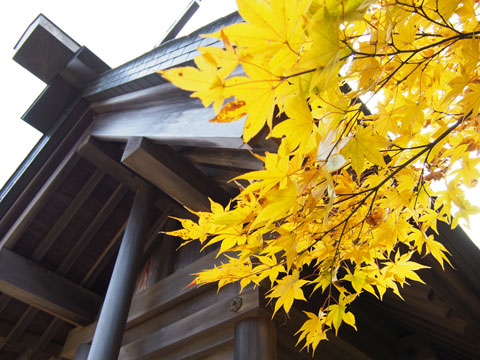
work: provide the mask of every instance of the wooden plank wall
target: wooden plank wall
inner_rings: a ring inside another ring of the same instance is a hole
[[[241,295],[243,305],[238,309],[232,308],[232,302],[238,295],[238,289],[236,285],[227,286],[217,292],[216,286],[206,286],[198,288],[186,286],[193,280],[191,274],[207,268],[220,261],[215,259],[215,254],[211,253],[186,266],[134,296],[128,319],[119,359],[162,359],[229,358],[228,354],[233,353],[233,331],[235,323],[240,319],[257,315],[260,304],[260,294],[258,289],[245,289]],[[92,339],[96,323],[83,327],[78,327],[70,332],[61,355],[68,359],[73,359],[77,346],[83,343],[89,343]]]

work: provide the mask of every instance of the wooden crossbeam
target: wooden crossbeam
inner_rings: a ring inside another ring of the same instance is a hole
[[[0,291],[23,302],[40,309],[76,325],[90,323],[95,317],[101,304],[102,300],[99,296],[64,278],[52,272],[47,270],[15,253],[7,249],[0,250]]]
[[[32,210],[37,211],[42,208],[42,202],[48,201],[49,197],[63,181],[80,157],[76,153],[76,148],[83,138],[86,128],[93,119],[93,113],[88,110],[88,104],[84,101],[80,100],[75,106],[66,112],[65,116],[61,116],[61,125],[49,136],[43,138],[35,148],[35,156],[29,156],[19,169],[18,176],[14,183],[6,185],[3,192],[2,205],[0,209],[0,234],[4,236],[15,223],[24,222],[23,218],[26,214],[33,217]]]
[[[62,214],[44,237],[33,253],[31,259],[39,263],[69,223],[74,217],[97,186],[104,177],[103,171],[97,169],[79,191]],[[30,323],[37,314],[39,310],[29,306],[10,334],[8,336],[6,341],[10,341],[14,338],[20,336],[23,331]],[[79,256],[80,251],[79,246],[82,246],[83,236],[71,250],[69,254],[64,260],[57,273],[64,275],[73,264],[71,256]]]
[[[99,141],[92,137],[89,137],[79,146],[78,153],[96,166],[104,171],[119,182],[124,184],[132,190],[136,190],[140,186],[146,186],[146,182],[137,176],[130,170],[124,166],[119,161],[122,154],[122,150],[113,144]]]
[[[258,289],[248,288],[243,291],[241,296],[242,300],[242,304],[238,311],[235,312],[231,310],[232,304],[232,298],[223,299],[208,307],[200,310],[190,315],[164,327],[138,340],[124,346],[120,351],[119,358],[123,360],[144,358],[145,359],[159,359],[162,353],[183,347],[183,346],[196,338],[210,334],[220,327],[230,327],[240,320],[257,314],[259,307],[259,296]]]
[[[127,167],[120,163],[120,161],[122,154],[122,150],[114,144],[100,141],[92,137],[88,137],[79,147],[78,152],[80,155],[112,177],[132,190],[135,191],[139,188],[146,188],[150,184]],[[178,204],[168,197],[158,192],[156,195],[157,199],[155,206],[163,211],[172,209],[178,207]]]
[[[234,149],[198,147],[183,147],[177,152],[181,155],[193,163],[197,163],[209,165],[215,165],[225,167],[232,167],[247,170],[263,170],[263,162],[257,158],[249,151],[245,149]],[[261,156],[264,152],[259,152]]]
[[[225,192],[216,184],[167,145],[155,144],[142,137],[131,137],[128,141],[122,157],[122,163],[124,164],[163,191],[181,204],[193,210],[209,210],[210,206],[208,198],[209,197],[218,202],[226,204],[229,199],[229,195]]]
[[[150,287],[134,296],[130,310],[127,323],[127,329],[130,329],[149,320],[158,315],[181,304],[189,299],[196,297],[213,288],[207,285],[200,287],[187,287],[194,277],[191,274],[195,273],[219,263],[222,259],[215,259],[215,253],[210,253],[191,264],[181,269]],[[61,356],[69,359],[73,359],[77,345],[84,343],[89,343],[92,339],[96,324],[96,322],[84,327],[78,327],[70,331],[63,350]]]
[[[241,137],[244,123],[242,120],[235,122],[219,124],[209,121],[216,116],[212,108],[204,108],[201,102],[197,99],[191,98],[189,93],[178,89],[168,82],[161,85],[108,99],[92,104],[92,109],[97,113],[96,120],[92,127],[91,134],[99,139],[113,141],[125,141],[132,136],[149,137],[159,143],[170,145],[197,146],[238,149],[245,145]]]
[[[58,268],[56,272],[61,275],[66,274],[73,265],[93,237],[97,232],[114,209],[125,195],[127,190],[124,186],[120,184],[97,214],[85,231],[75,244],[71,249]],[[37,314],[39,310],[30,306],[23,315],[9,334],[6,341],[14,341],[21,335],[23,331],[30,323]],[[85,191],[92,188],[93,183],[95,183],[97,178],[103,178],[103,173],[98,169],[84,187]],[[37,340],[34,346],[35,349],[38,349],[45,345],[46,338],[43,336]],[[59,318],[54,318],[51,322],[47,330],[51,328],[57,328],[59,325]],[[23,353],[23,357],[29,357],[37,352]],[[78,194],[84,197],[83,188]],[[76,206],[74,200],[69,207]],[[66,220],[60,218],[57,222],[62,221]],[[64,215],[68,213],[67,210]]]

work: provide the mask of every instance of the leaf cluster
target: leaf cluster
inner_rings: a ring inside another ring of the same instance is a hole
[[[306,301],[315,293],[321,293],[324,300],[316,313],[308,312],[308,318],[299,331],[299,341],[314,351],[329,329],[337,332],[342,323],[355,327],[355,317],[347,308],[361,293],[368,292],[381,299],[387,290],[401,296],[399,288],[412,281],[422,281],[417,272],[425,266],[411,260],[414,254],[431,255],[443,266],[448,260],[445,247],[426,232],[430,229],[436,230],[436,221],[444,221],[456,226],[458,219],[479,211],[465,197],[463,189],[476,185],[478,177],[480,82],[479,73],[480,45],[479,4],[472,0],[238,0],[239,11],[245,22],[232,25],[210,35],[223,41],[225,48],[199,48],[201,54],[195,59],[196,67],[176,68],[161,72],[163,76],[178,86],[190,91],[207,106],[213,105],[217,115],[213,121],[227,122],[245,119],[243,139],[246,144],[266,126],[270,137],[277,138],[280,144],[277,152],[260,156],[265,169],[244,174],[236,178],[249,183],[227,208],[212,202],[211,212],[197,212],[198,221],[181,219],[183,229],[171,233],[188,241],[199,240],[205,247],[220,242],[220,253],[228,253],[228,262],[197,275],[196,285],[217,281],[219,286],[238,281],[241,285],[270,283],[269,297],[275,304],[274,311],[289,311],[295,301]]]

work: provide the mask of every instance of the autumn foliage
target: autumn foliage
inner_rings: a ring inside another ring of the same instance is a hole
[[[238,0],[239,11],[245,22],[234,24],[210,36],[223,40],[224,48],[201,48],[194,67],[176,68],[162,72],[164,77],[201,99],[205,106],[212,105],[217,115],[213,121],[230,122],[246,117],[243,138],[246,145],[265,125],[271,137],[279,140],[278,152],[258,156],[264,163],[264,170],[250,172],[236,178],[240,184],[245,184],[240,193],[226,208],[212,201],[211,212],[195,212],[199,220],[180,219],[183,229],[171,233],[188,241],[199,240],[205,247],[220,242],[220,253],[228,252],[228,262],[197,275],[196,285],[217,281],[220,286],[239,280],[241,285],[267,283],[271,286],[268,296],[274,304],[274,311],[289,311],[294,301],[308,301],[313,295],[322,299],[299,331],[299,343],[313,351],[329,329],[337,332],[342,322],[355,327],[355,318],[348,306],[364,291],[381,299],[387,290],[401,296],[400,288],[412,281],[422,281],[416,271],[425,267],[412,259],[413,254],[433,256],[443,267],[448,260],[446,249],[427,230],[436,231],[437,221],[444,221],[456,227],[459,219],[478,211],[465,197],[463,189],[476,185],[479,172],[476,168],[480,143],[480,78],[478,73],[480,54],[480,9],[477,0],[434,0]]]

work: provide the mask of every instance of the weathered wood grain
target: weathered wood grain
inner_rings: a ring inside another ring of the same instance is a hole
[[[7,249],[0,250],[0,291],[6,294],[30,305],[36,307],[64,320],[77,325],[81,325],[89,323],[95,318],[101,303],[101,298],[97,295],[66,279],[34,263]]]
[[[100,182],[104,176],[104,172],[99,169],[97,169],[90,177],[88,181],[83,186],[57,220],[54,225],[43,238],[34,251],[31,258],[35,261],[40,261],[46,254],[50,248],[77,213]]]
[[[147,137],[160,143],[172,145],[190,145],[210,147],[239,148],[244,144],[241,138],[244,120],[223,124],[208,122],[216,116],[211,108],[204,108],[199,99],[192,99],[188,93],[176,89],[169,84],[135,92],[133,96],[128,94],[93,104],[93,108],[98,114],[92,130],[92,135],[103,140],[125,141],[129,137],[134,136]]]
[[[181,347],[192,339],[205,336],[220,327],[227,327],[232,326],[238,321],[247,317],[254,316],[258,313],[259,303],[259,291],[251,288],[245,290],[241,295],[242,301],[242,305],[238,311],[234,312],[231,310],[232,306],[232,299],[228,298],[210,306],[147,335],[146,337],[126,345],[121,350],[119,359],[161,359],[161,354],[166,351],[172,351],[172,349]]]
[[[183,147],[179,148],[178,153],[193,163],[231,167],[247,170],[263,170],[263,165],[262,161],[255,157],[249,150],[243,149],[231,149],[196,147],[189,146],[191,147]],[[263,155],[263,151],[258,154]]]
[[[26,349],[18,358],[18,360],[29,360],[39,355],[47,346],[58,332],[63,324],[62,320],[55,318],[50,324],[33,346]]]
[[[66,257],[62,261],[60,265],[57,269],[57,272],[61,274],[68,272],[75,262],[81,255],[83,251],[88,245],[94,236],[126,194],[127,190],[124,186],[120,184],[95,216],[76,243],[70,250]]]
[[[221,360],[233,360],[234,353],[234,332],[233,327],[219,329],[196,339],[193,339],[183,346],[161,354],[161,360],[194,360],[198,359],[207,360],[212,360],[216,359]]]
[[[146,188],[151,185],[124,165],[120,163],[121,157],[123,152],[119,147],[111,143],[106,143],[89,136],[82,143],[79,147],[78,153],[90,162],[121,183],[125,185],[132,190],[135,191],[139,188]],[[163,193],[157,192],[156,196],[157,200],[155,206],[161,210],[168,212],[179,205]]]
[[[117,359],[122,340],[130,306],[134,292],[135,284],[138,274],[144,242],[153,211],[153,206],[155,198],[153,187],[137,190],[117,257],[99,317],[89,354],[89,359],[95,359],[113,360]]]
[[[187,287],[193,279],[193,274],[219,263],[222,259],[215,259],[215,253],[210,253],[193,263],[183,268],[136,295],[133,298],[127,322],[127,330],[146,322],[192,298],[199,296],[203,293],[211,290],[215,286]],[[64,346],[61,356],[69,359],[73,359],[77,345],[84,343],[90,343],[96,326],[96,321],[86,326],[76,328],[70,331]]]
[[[275,325],[271,320],[261,316],[249,317],[238,322],[235,326],[235,360],[277,360],[277,342]]]
[[[229,201],[229,195],[197,169],[189,163],[168,146],[153,143],[144,138],[138,137],[131,137],[128,141],[122,157],[122,163],[138,174],[139,174],[181,204],[193,210],[201,210],[206,211],[210,209],[209,197],[218,202],[225,204]]]

